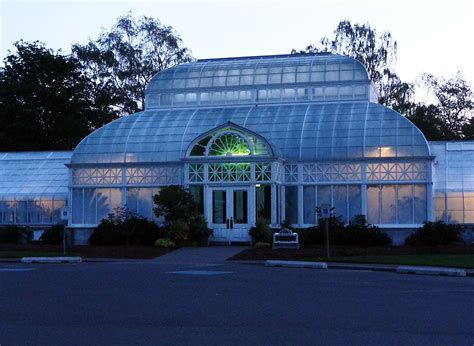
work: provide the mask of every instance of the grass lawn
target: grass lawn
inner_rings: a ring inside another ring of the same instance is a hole
[[[0,258],[13,258],[32,257],[64,257],[63,252],[51,252],[31,251],[1,251],[0,254]],[[69,254],[65,255],[68,256],[73,256],[75,255]]]
[[[84,258],[119,258],[142,259],[150,259],[159,257],[173,250],[171,249],[159,248],[155,247],[135,246],[76,246],[72,247],[68,247],[66,256],[80,256]],[[0,244],[0,258],[44,257],[52,256],[53,257],[64,256],[62,246],[58,246],[37,244],[18,245],[10,244]]]
[[[310,261],[343,262],[344,263],[360,263],[383,264],[413,265],[432,266],[467,268],[474,269],[474,254],[424,254],[422,255],[393,255],[371,256],[363,256],[337,257],[328,259],[323,257],[313,258],[306,259]]]

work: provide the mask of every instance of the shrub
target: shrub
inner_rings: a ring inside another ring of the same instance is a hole
[[[33,240],[33,231],[30,229],[13,225],[11,226],[7,226],[0,229],[0,243],[21,244],[25,244]]]
[[[63,243],[64,229],[64,225],[60,224],[57,224],[48,229],[45,230],[39,239],[42,243],[52,245],[60,245]]]
[[[256,226],[252,227],[249,231],[249,235],[251,236],[252,240],[254,243],[263,242],[268,243],[272,243],[272,237],[273,235],[268,225],[268,221],[262,218],[257,218],[256,222]]]
[[[129,212],[127,208],[119,208],[115,214],[110,214],[107,218],[102,220],[89,239],[90,243],[93,245],[136,245],[153,246],[156,240],[164,235],[162,228],[158,227],[155,222],[148,220],[133,213]]]
[[[162,187],[157,195],[152,196],[155,204],[154,212],[157,217],[164,216],[167,223],[171,223],[174,221],[181,220],[188,222],[198,214],[198,204],[195,202],[192,194],[181,186],[174,185]]]
[[[266,242],[257,242],[253,247],[256,249],[267,249],[271,248],[271,244]]]
[[[176,247],[176,243],[171,239],[167,238],[160,238],[162,239],[157,239],[154,244],[155,247],[168,248],[174,248]]]
[[[190,221],[190,232],[188,240],[192,242],[196,242],[201,245],[206,245],[209,238],[213,233],[212,229],[209,228],[204,216],[200,215],[195,215]]]
[[[346,227],[336,235],[335,243],[341,243],[338,245],[346,245],[370,247],[371,246],[387,246],[391,244],[391,238],[376,226],[368,224],[364,215],[356,215]]]
[[[169,232],[169,234],[170,238],[174,240],[176,244],[181,246],[185,244],[187,241],[189,236],[190,230],[188,223],[182,220],[177,220],[170,223]]]
[[[460,236],[461,234],[461,229],[459,225],[450,224],[446,224],[440,220],[436,222],[427,222],[420,228],[414,233],[405,239],[406,244],[411,245],[426,245],[431,246],[444,245],[448,245],[457,242],[462,241]]]

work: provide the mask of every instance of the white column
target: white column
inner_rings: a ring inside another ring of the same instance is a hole
[[[303,225],[304,219],[303,200],[303,185],[298,185],[298,200],[297,198],[298,204],[298,225],[301,226]]]
[[[286,212],[285,203],[286,205],[285,196],[285,186],[282,185],[280,188],[281,190],[280,189],[281,194],[280,198],[281,218],[282,221],[286,221]]]
[[[434,207],[435,209],[434,200],[434,192],[432,166],[432,162],[428,162],[430,163],[427,163],[427,178],[429,182],[428,181],[427,188],[427,221],[435,221],[435,214]]]
[[[276,184],[272,184],[271,187],[271,225],[272,227],[276,227],[277,223],[277,207],[278,209],[277,200],[277,190]]]
[[[121,170],[122,168],[121,181],[121,204],[122,208],[126,206],[126,167],[122,165]]]
[[[249,190],[249,221],[250,225],[254,226],[256,222],[256,193],[255,184],[251,184]]]
[[[204,211],[204,215],[209,225],[210,224],[212,223],[211,207],[212,199],[212,192],[209,188],[208,185],[204,185],[203,188],[203,193],[204,201],[203,205]]]
[[[367,164],[366,162],[362,162],[361,165],[361,179],[362,183],[361,188],[361,212],[363,216],[364,214],[367,220],[368,214],[368,201],[367,190],[367,186],[366,182],[367,182],[366,168]]]

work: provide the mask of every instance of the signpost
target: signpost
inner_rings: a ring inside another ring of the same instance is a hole
[[[330,258],[329,236],[329,221],[331,208],[330,204],[322,204],[321,207],[321,216],[324,221],[325,233],[325,238],[326,258]]]

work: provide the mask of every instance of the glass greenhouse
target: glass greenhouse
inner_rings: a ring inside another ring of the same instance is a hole
[[[154,219],[152,197],[162,186],[178,184],[188,187],[200,205],[210,226],[214,230],[213,241],[249,241],[248,231],[260,216],[274,226],[286,222],[301,228],[316,224],[316,207],[328,202],[346,223],[357,214],[365,214],[369,222],[383,227],[396,242],[427,220],[440,219],[474,225],[474,160],[464,159],[469,155],[474,158],[474,143],[436,142],[430,144],[413,124],[397,112],[376,103],[377,98],[366,70],[358,61],[348,57],[329,54],[290,55],[215,59],[202,60],[177,66],[158,73],[147,86],[145,111],[115,120],[86,137],[72,153],[57,153],[69,167],[62,167],[63,203],[68,185],[69,226],[75,230],[77,243],[86,240],[92,229],[115,208],[125,206],[150,219]],[[8,198],[8,183],[1,181],[0,186],[0,201],[21,199],[21,188],[16,188]],[[15,154],[0,154],[0,178],[14,161]],[[37,163],[46,177],[52,169]],[[39,158],[48,154],[36,152]]]

